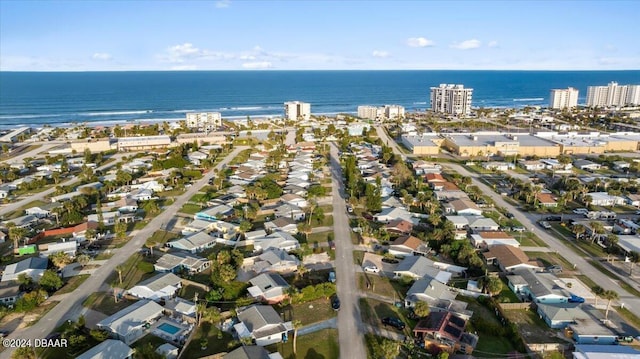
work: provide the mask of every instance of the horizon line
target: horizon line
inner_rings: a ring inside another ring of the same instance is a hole
[[[319,72],[342,71],[346,72],[369,71],[464,71],[482,71],[505,72],[510,71],[533,72],[609,72],[632,71],[640,71],[640,68],[636,69],[199,69],[183,70],[163,69],[141,70],[111,70],[107,69],[101,70],[12,70],[4,70],[0,69],[0,73],[85,73],[108,72],[183,72],[187,73],[204,72],[304,72]]]

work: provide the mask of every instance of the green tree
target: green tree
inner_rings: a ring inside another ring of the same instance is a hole
[[[67,253],[63,252],[57,252],[49,256],[49,258],[54,265],[55,266],[59,269],[61,270],[62,269],[69,264],[73,262],[73,260]]]
[[[400,346],[398,342],[389,339],[383,338],[379,343],[379,354],[381,358],[386,359],[396,359],[400,352]]]
[[[485,277],[485,284],[484,282],[485,288],[486,288],[489,295],[492,296],[502,291],[503,287],[503,283],[501,279],[498,277],[492,276],[488,276],[490,277]]]
[[[126,223],[118,221],[117,221],[114,226],[114,230],[115,232],[116,238],[121,240],[126,238],[126,233],[127,227]]]
[[[607,307],[605,313],[605,319],[608,319],[608,314],[610,309],[611,303],[613,300],[617,300],[619,298],[619,294],[616,292],[612,290],[607,290],[602,294],[602,298],[608,300]]]
[[[423,317],[427,317],[430,313],[430,309],[429,304],[423,301],[419,301],[415,303],[415,304],[413,311],[417,316],[423,318]]]
[[[595,306],[597,306],[597,302],[598,298],[599,297],[603,295],[605,291],[601,286],[597,285],[592,288],[592,291],[595,297]]]
[[[291,322],[294,329],[293,348],[293,350],[294,358],[297,354],[297,345],[298,329],[301,328],[302,324],[300,320],[295,320]]]
[[[62,279],[58,275],[57,273],[51,270],[45,270],[40,280],[39,284],[48,291],[52,292],[62,287],[63,283]]]
[[[88,255],[84,254],[83,254],[76,256],[76,260],[81,266],[83,269],[91,260],[91,259]]]

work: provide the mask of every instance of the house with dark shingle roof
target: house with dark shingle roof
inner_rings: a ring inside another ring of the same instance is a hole
[[[449,312],[432,312],[426,317],[418,322],[413,331],[416,338],[424,342],[426,349],[437,348],[442,351],[453,352],[461,351],[471,355],[478,341],[478,337],[472,334],[464,332],[466,324],[466,320]]]
[[[265,305],[254,305],[238,311],[237,316],[239,323],[233,326],[235,331],[240,338],[248,337],[254,339],[257,346],[264,346],[276,343],[281,342],[287,334],[293,327],[291,322],[284,322],[278,313],[271,306]]]
[[[278,273],[263,273],[259,275],[249,280],[249,281],[253,286],[248,288],[248,292],[252,297],[263,301],[269,304],[274,304],[280,302],[286,298],[289,285]]]
[[[40,257],[30,257],[19,262],[7,265],[4,271],[0,282],[6,282],[16,280],[18,280],[19,275],[24,274],[32,278],[37,283],[47,268],[49,259]]]

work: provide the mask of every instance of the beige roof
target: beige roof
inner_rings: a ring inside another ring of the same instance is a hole
[[[505,268],[520,264],[530,263],[529,257],[519,248],[507,245],[496,245],[491,248],[488,252],[483,253],[485,258],[493,258],[497,259],[500,264]]]

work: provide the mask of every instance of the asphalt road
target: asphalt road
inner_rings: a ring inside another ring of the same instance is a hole
[[[42,317],[35,325],[15,331],[9,337],[18,339],[37,339],[44,338],[56,328],[67,320],[76,320],[83,311],[82,303],[92,293],[97,292],[110,275],[114,272],[116,267],[126,261],[132,254],[137,252],[151,235],[171,220],[175,213],[214,176],[214,171],[210,170],[202,179],[192,186],[161,213],[153,219],[122,247],[114,251],[114,255],[104,264],[92,274],[90,278],[83,283],[65,300],[57,304],[55,308]],[[215,167],[220,169],[232,159],[237,156],[239,152],[250,147],[243,146],[236,148],[222,161]],[[10,359],[12,350],[5,350],[0,355],[0,359]]]
[[[39,157],[38,154],[42,152],[46,152],[55,147],[60,145],[60,143],[54,143],[48,142],[37,148],[33,149],[29,151],[23,152],[22,151],[30,146],[40,144],[36,142],[37,143],[27,143],[23,145],[15,147],[11,154],[19,153],[17,155],[13,155],[10,157],[1,161],[10,164],[24,164],[24,159],[30,157],[35,158]]]
[[[337,147],[332,143],[330,149],[330,162],[333,179],[332,184],[334,231],[336,242],[336,257],[335,261],[337,292],[342,305],[338,314],[339,345],[340,349],[340,358],[347,359],[363,359],[367,357],[363,339],[365,333],[358,301],[358,291],[355,267],[353,260],[353,244],[351,240],[348,216],[346,210],[345,194]]]
[[[43,200],[45,197],[54,193],[56,185],[46,190],[29,196],[18,201],[10,203],[0,208],[0,216],[13,211],[31,202],[38,200]],[[94,172],[98,170],[103,170],[115,166],[119,162],[122,157],[128,155],[125,153],[118,153],[111,157],[115,159],[115,160],[97,168]],[[78,178],[74,176],[67,180],[58,184],[60,186],[68,186],[74,183],[78,182]]]
[[[577,254],[560,240],[549,233],[537,225],[540,215],[520,211],[519,209],[504,200],[501,195],[494,192],[491,188],[480,181],[478,173],[471,173],[460,165],[448,163],[443,164],[444,167],[451,169],[463,176],[471,177],[473,184],[477,186],[481,191],[492,198],[496,205],[503,207],[513,214],[517,220],[523,224],[527,229],[531,230],[554,251],[558,251],[562,256],[570,262],[575,264],[576,270],[590,278],[599,285],[606,290],[612,290],[617,292],[620,298],[619,303],[624,303],[625,307],[640,318],[640,299],[624,290],[617,282],[599,271],[586,261],[584,257]],[[404,159],[415,156],[404,154],[398,147],[395,141],[388,136],[381,125],[376,128],[378,135],[387,146],[389,146]],[[633,282],[626,282],[633,286],[637,288],[637,284]]]

